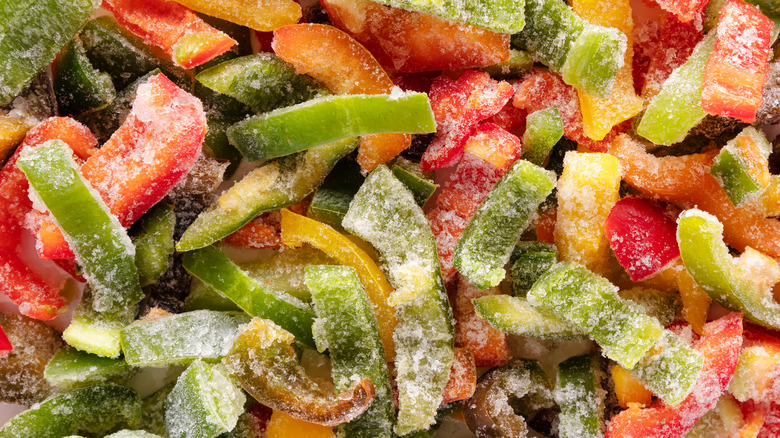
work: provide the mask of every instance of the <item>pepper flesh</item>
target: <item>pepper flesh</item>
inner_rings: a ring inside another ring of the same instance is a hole
[[[198,12],[215,17],[260,31],[271,31],[279,27],[297,22],[302,16],[301,6],[292,0],[263,0],[249,3],[237,0],[223,0],[217,3],[205,0],[174,0],[179,4]]]

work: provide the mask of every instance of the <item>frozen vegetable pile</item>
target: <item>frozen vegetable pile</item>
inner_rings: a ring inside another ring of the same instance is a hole
[[[780,23],[779,0],[395,0],[319,0],[102,0],[14,0],[0,4],[0,290],[19,312],[0,313],[0,402],[30,406],[0,428],[0,438],[110,437],[114,438],[429,437],[461,425],[480,437],[779,437],[780,419],[780,150],[763,128],[780,121],[780,61],[775,60]]]

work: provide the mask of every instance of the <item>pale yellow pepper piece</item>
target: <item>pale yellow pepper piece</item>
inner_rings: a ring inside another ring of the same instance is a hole
[[[600,153],[581,153],[570,151],[565,155],[563,172],[558,181],[557,195],[558,201],[557,220],[554,236],[560,260],[578,263],[601,275],[608,275],[610,268],[611,249],[604,228],[604,224],[609,213],[619,198],[619,188],[621,177],[618,160],[612,155]]]
[[[11,156],[16,146],[19,145],[24,138],[27,132],[32,126],[22,119],[14,117],[0,116],[0,166]]]
[[[274,410],[267,425],[266,434],[266,438],[285,438],[294,437],[317,438],[336,438],[332,428],[309,422],[289,416],[288,414]]]
[[[769,217],[775,217],[780,216],[780,175],[769,175],[768,185],[765,190],[757,199],[757,208],[764,211],[764,216]]]
[[[643,384],[632,375],[630,371],[617,364],[611,370],[615,388],[615,393],[619,404],[622,408],[626,408],[631,404],[636,404],[644,406],[649,406],[652,401],[652,392],[647,389]]]
[[[251,28],[258,31],[268,32],[285,25],[294,24],[302,17],[302,11],[300,5],[292,0],[254,0],[250,1],[238,0],[173,0],[192,10]]]
[[[571,4],[573,9],[579,16],[593,24],[616,28],[628,37],[628,45],[625,55],[625,63],[617,73],[610,97],[601,99],[590,96],[581,90],[577,89],[583,120],[584,132],[586,136],[594,140],[602,140],[611,130],[614,126],[637,115],[643,109],[643,101],[635,92],[633,83],[632,64],[633,51],[632,46],[633,23],[632,12],[629,0],[572,0]]]
[[[372,304],[385,350],[385,356],[388,362],[392,361],[394,357],[394,345],[392,335],[397,322],[394,309],[388,304],[388,298],[393,291],[393,287],[387,282],[384,274],[370,256],[351,240],[331,227],[313,219],[283,209],[281,223],[281,237],[283,245],[289,247],[298,247],[304,244],[309,244],[325,253],[339,262],[356,270],[359,278]]]

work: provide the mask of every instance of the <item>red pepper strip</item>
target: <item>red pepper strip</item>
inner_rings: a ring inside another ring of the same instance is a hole
[[[238,247],[258,249],[277,248],[282,245],[281,232],[281,210],[275,210],[262,214],[241,228],[226,237],[223,241],[230,245]],[[287,207],[290,211],[305,216],[310,201],[309,197],[297,203]]]
[[[456,347],[468,348],[473,353],[474,361],[477,367],[491,367],[505,365],[510,360],[510,355],[506,333],[493,327],[483,319],[476,315],[475,309],[472,300],[483,296],[500,294],[499,288],[490,288],[483,291],[468,283],[466,279],[459,275],[456,287],[449,287],[450,301],[453,311],[453,316],[456,322],[455,327],[455,343]]]
[[[740,251],[749,246],[771,257],[780,257],[780,221],[773,218],[765,218],[758,209],[750,206],[736,207],[731,203],[723,189],[709,171],[717,150],[702,154],[694,154],[676,157],[655,157],[647,153],[642,145],[627,136],[619,136],[610,146],[609,153],[617,157],[620,162],[624,180],[633,187],[648,195],[660,200],[681,205],[685,208],[696,207],[716,216],[724,226],[724,236],[726,243]]]
[[[0,358],[5,356],[13,350],[13,347],[4,330],[0,325]],[[476,374],[476,369],[475,372]]]
[[[130,114],[122,125],[103,146],[103,147],[85,162],[81,169],[83,175],[101,195],[112,213],[116,216],[124,227],[128,227],[167,194],[174,185],[191,170],[201,151],[201,145],[206,132],[206,118],[200,101],[179,88],[162,74],[157,74],[140,86]],[[48,232],[44,235],[39,234],[39,255],[67,253],[72,256],[65,242],[56,232]],[[41,229],[52,230],[45,224]]]
[[[21,313],[32,318],[47,320],[53,318],[64,311],[65,299],[59,293],[58,288],[48,284],[37,274],[28,268],[17,254],[17,249],[22,233],[22,225],[28,212],[32,211],[32,203],[28,197],[28,181],[16,164],[21,150],[26,147],[34,147],[52,139],[59,139],[69,144],[79,158],[84,159],[88,157],[96,150],[97,140],[85,126],[70,118],[49,118],[29,131],[21,145],[0,171],[0,249],[0,291],[11,299],[19,308]]]
[[[632,68],[633,81],[635,92],[641,96],[651,59],[655,54],[657,48],[659,37],[659,23],[656,17],[650,14],[634,15],[635,26],[633,34],[633,45]],[[644,0],[643,3],[648,6],[654,8],[650,11],[654,13],[661,9],[656,5],[648,5],[649,0]]]
[[[755,7],[740,0],[730,0],[722,7],[717,30],[717,36],[714,49],[708,60],[703,73],[702,109],[711,114],[727,116],[749,123],[755,122],[757,109],[763,104],[763,91],[769,67],[768,60],[770,56],[772,32],[774,23]]]
[[[514,106],[512,102],[508,102],[499,112],[486,120],[486,122],[492,123],[513,134],[518,137],[521,137],[525,131],[526,125],[527,112],[523,109]]]
[[[113,13],[119,22],[131,32],[142,39],[148,44],[162,48],[165,53],[169,55],[175,64],[184,68],[192,68],[205,63],[230,49],[237,42],[226,34],[210,26],[189,9],[173,1],[161,0],[103,0],[103,7]]]
[[[454,357],[449,379],[444,390],[442,403],[447,403],[459,400],[464,400],[469,398],[473,395],[476,388],[477,371],[473,354],[468,348],[460,348],[456,347],[454,350]]]
[[[655,0],[658,5],[663,9],[675,15],[680,21],[685,22],[693,21],[696,17],[704,12],[704,9],[709,0]],[[665,39],[667,35],[661,34]]]
[[[696,26],[697,20],[684,23],[671,14],[665,12],[660,21],[659,37],[648,43],[645,50],[649,51],[648,64],[642,79],[643,86],[640,90],[642,97],[648,101],[660,92],[664,82],[674,70],[686,61],[699,41],[703,38],[703,29],[701,25]]]
[[[466,70],[456,82],[444,76],[434,79],[429,95],[437,126],[436,137],[423,155],[421,161],[421,169],[426,172],[448,166],[456,162],[462,155],[465,142],[475,130],[478,123],[498,113],[515,93],[510,83],[494,81],[487,73],[470,70]]]
[[[453,263],[454,250],[458,239],[476,210],[505,172],[505,169],[501,169],[469,153],[465,153],[455,170],[446,182],[442,184],[442,190],[436,201],[436,206],[426,215],[429,221],[435,237],[443,278],[446,284],[452,279],[456,272]]]
[[[464,146],[464,151],[478,157],[491,164],[505,171],[507,171],[511,166],[521,155],[523,151],[523,145],[521,140],[515,135],[496,124],[489,122],[483,122],[477,126],[473,134],[469,137]]]
[[[774,401],[766,404],[764,410],[764,424],[759,433],[757,438],[777,438],[780,434],[780,401]]]
[[[596,141],[589,138],[584,134],[583,120],[579,105],[578,95],[575,88],[565,84],[559,75],[547,71],[533,70],[521,83],[516,86],[516,91],[513,103],[516,107],[523,109],[530,113],[547,108],[553,105],[557,107],[563,124],[564,136],[574,141],[592,151],[599,152],[605,152],[608,144],[614,137],[616,132],[626,129],[626,123],[617,126],[600,141]]]
[[[631,406],[613,418],[607,429],[606,438],[666,438],[681,437],[691,429],[699,418],[715,406],[720,396],[727,387],[736,367],[742,342],[742,314],[731,313],[704,326],[704,335],[693,343],[693,347],[704,355],[704,365],[692,393],[677,405],[671,406],[658,399],[648,408],[642,408]]]

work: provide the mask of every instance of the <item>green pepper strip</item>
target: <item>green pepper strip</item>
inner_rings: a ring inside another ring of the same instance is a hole
[[[221,196],[218,201],[201,214],[185,232],[177,246],[178,251],[187,251],[205,247],[223,238],[243,226],[261,213],[285,207],[296,203],[315,190],[339,160],[357,147],[357,138],[349,138],[314,148],[298,154],[271,161],[253,170]]]
[[[545,109],[533,112],[527,116],[526,130],[523,136],[523,141],[526,145],[528,149],[523,153],[523,158],[541,167],[552,149],[563,136],[563,126],[559,111],[556,106],[551,106]]]
[[[739,147],[743,136],[750,138],[759,149],[766,160],[770,156],[772,147],[764,134],[752,126],[748,126],[725,145],[714,159],[710,172],[720,183],[733,205],[739,206],[761,194],[766,188],[758,178],[751,173],[749,158],[744,155],[743,149]],[[765,167],[764,171],[768,172]]]
[[[430,226],[423,212],[415,202],[412,194],[392,173],[386,166],[380,165],[370,173],[351,203],[342,224],[347,230],[372,244],[380,254],[388,280],[395,289],[388,302],[395,307],[398,324],[395,329],[396,363],[400,407],[396,432],[402,435],[418,430],[425,430],[434,422],[436,411],[441,401],[444,388],[448,380],[453,357],[453,339],[452,314],[442,280],[435,242]]]
[[[241,308],[251,315],[272,320],[294,335],[296,339],[308,346],[314,347],[315,343],[312,336],[311,329],[314,319],[314,313],[303,303],[291,296],[266,290],[262,285],[255,281],[216,247],[211,246],[185,254],[182,265],[196,277],[236,303]]]
[[[600,371],[597,360],[589,355],[583,355],[570,358],[561,363],[558,368],[556,387],[553,393],[555,399],[561,410],[559,417],[559,437],[564,438],[576,438],[603,437],[603,420],[605,407],[604,398],[606,393],[600,386]]]
[[[78,388],[52,396],[34,407],[21,413],[7,422],[0,430],[0,438],[58,438],[76,434],[82,431],[101,436],[118,424],[135,424],[140,420],[141,410],[141,402],[135,390],[115,384],[103,384]]]
[[[337,164],[334,169],[317,189],[312,199],[307,212],[308,217],[330,225],[339,231],[343,233],[342,221],[355,194],[366,179],[361,173],[361,168],[356,160],[346,157]]]
[[[532,337],[541,339],[565,341],[570,340],[586,340],[586,336],[574,326],[552,314],[543,312],[531,305],[523,298],[506,295],[492,295],[478,298],[472,301],[477,315],[485,320],[493,327],[504,332],[520,336]]]
[[[754,263],[749,262],[762,262],[763,255],[749,248],[743,254],[740,258],[735,259],[729,253],[729,249],[723,241],[723,226],[716,217],[696,209],[684,211],[678,220],[677,236],[684,265],[699,286],[707,292],[713,300],[730,309],[744,313],[748,320],[780,330],[780,304],[774,300],[772,293],[772,284],[765,284],[772,276],[776,282],[779,275],[777,264],[767,260],[770,272],[747,273]]]
[[[199,360],[192,363],[180,376],[165,402],[165,419],[166,429],[170,438],[212,438],[232,430],[236,425],[238,418],[244,411],[245,397],[242,390],[237,386],[223,364],[207,364]]]
[[[119,312],[140,301],[143,296],[134,260],[135,250],[125,230],[115,216],[111,215],[101,198],[79,172],[79,168],[73,158],[71,149],[63,141],[53,140],[26,152],[18,161],[18,165],[26,175],[32,187],[52,214],[74,252],[94,292],[93,306],[97,311],[109,313]]]
[[[384,354],[384,348],[379,332],[378,324],[371,305],[354,268],[346,266],[311,266],[306,268],[305,283],[311,292],[314,305],[320,322],[316,327],[323,331],[317,335],[318,345],[322,339],[330,354],[333,379],[338,392],[348,389],[357,376],[370,379],[375,389],[375,398],[368,410],[354,420],[341,426],[341,432],[345,436],[360,436],[389,437],[393,436],[394,411],[390,380]]]
[[[174,245],[173,236],[176,218],[172,206],[165,204],[158,204],[143,216],[134,227],[138,226],[142,231],[143,235],[133,238],[137,253],[135,259],[142,287],[154,282],[169,268],[169,258],[174,252]]]
[[[270,53],[259,53],[230,60],[200,72],[196,77],[197,81],[215,91],[229,96],[249,106],[256,113],[266,112],[304,102],[318,96],[330,94],[321,86],[309,76],[298,74],[293,67],[274,54]]]
[[[689,346],[687,342],[669,330],[664,330],[663,334],[644,358],[640,360],[632,371],[632,375],[642,382],[645,386],[662,399],[669,405],[677,404],[687,397],[694,387],[703,366],[703,357],[701,353]]]
[[[106,358],[80,351],[74,348],[67,347],[58,351],[48,363],[44,371],[44,377],[51,384],[60,388],[70,388],[83,385],[100,383],[111,380],[125,380],[134,374],[134,369],[122,359]]]
[[[364,379],[351,385],[349,389],[337,395],[320,388],[306,373],[297,360],[291,345],[293,338],[292,334],[277,326],[272,322],[255,318],[238,337],[223,361],[245,390],[259,402],[273,409],[307,421],[328,426],[333,426],[350,421],[366,411],[374,399],[374,387],[369,379]]]
[[[86,55],[83,45],[77,37],[66,46],[54,68],[53,85],[59,108],[61,114],[77,115],[89,110],[105,107],[116,97],[116,91],[109,75],[94,69]]]
[[[9,105],[29,82],[52,62],[57,54],[76,34],[96,10],[100,3],[94,0],[25,0],[6,2],[0,8],[0,53],[0,106]]]
[[[539,204],[550,194],[555,186],[556,179],[553,172],[545,170],[525,160],[518,160],[496,185],[470,221],[457,243],[453,263],[458,270],[473,285],[483,290],[498,285],[506,275],[504,265],[509,261],[515,244],[524,230],[528,225]]]
[[[215,361],[221,359],[239,330],[239,326],[248,322],[250,318],[241,312],[223,312],[200,310],[145,320],[141,319],[121,331],[121,343],[126,363],[135,366],[165,366],[177,364],[184,364],[200,359]]]
[[[419,164],[398,158],[392,168],[393,175],[407,187],[411,191],[414,196],[416,203],[422,208],[430,198],[438,187],[430,178],[425,176],[420,169]]]
[[[138,312],[138,305],[129,306],[122,311],[115,314],[107,314],[95,311],[93,307],[93,298],[91,290],[87,288],[83,293],[81,301],[74,312],[71,322],[63,333],[63,339],[70,345],[79,350],[103,357],[118,358],[121,353],[120,331],[135,320]]]
[[[537,242],[518,242],[513,251],[510,257],[511,266],[509,272],[510,279],[512,284],[512,293],[516,296],[521,297],[525,297],[528,291],[543,273],[550,269],[557,261],[557,248],[552,244]]]
[[[290,154],[356,135],[383,133],[430,133],[436,130],[435,119],[426,93],[405,93],[400,95],[339,95],[316,98],[300,104],[275,110],[237,123],[228,129],[227,133],[230,143],[240,150],[248,161],[266,160]]]
[[[601,346],[605,356],[617,362],[627,369],[632,369],[636,364],[651,348],[662,334],[663,330],[658,320],[645,314],[618,296],[616,287],[608,281],[577,264],[569,262],[559,262],[539,278],[528,294],[528,302],[543,311],[554,313],[584,332]]]

